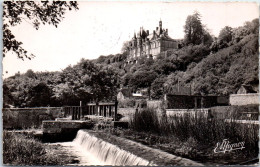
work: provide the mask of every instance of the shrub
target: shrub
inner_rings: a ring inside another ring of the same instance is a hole
[[[118,104],[119,108],[126,108],[131,107],[135,107],[135,100],[133,99],[126,99],[124,100],[120,100]]]
[[[4,131],[3,138],[4,139],[3,144],[3,160],[4,164],[23,165],[27,164],[25,165],[41,164],[41,160],[42,160],[45,153],[46,153],[41,143],[33,139],[28,139],[24,136],[20,134],[10,133]]]
[[[18,112],[13,111],[9,109],[4,109],[6,110],[2,110],[3,116],[3,128],[7,128],[12,129],[16,127],[17,127],[18,123]]]
[[[46,145],[32,138],[33,137],[26,136],[22,134],[18,134],[14,132],[10,132],[4,131],[3,134],[3,164],[18,165],[63,165],[71,162],[71,158],[66,158],[65,162],[64,162],[56,155],[50,153],[52,152],[48,149],[48,145]]]
[[[231,122],[226,122],[225,119],[214,119],[205,117],[204,115],[199,113],[194,116],[190,114],[183,114],[185,115],[180,117],[176,116],[167,116],[159,117],[154,109],[145,108],[135,113],[131,121],[131,128],[137,131],[141,132],[145,132],[154,133],[164,136],[174,136],[178,138],[184,142],[190,139],[192,139],[200,144],[211,146],[215,146],[217,142],[223,141],[225,139],[229,139],[233,143],[245,141],[246,145],[246,151],[251,154],[258,154],[258,136],[259,126],[252,124],[239,124],[233,121],[231,121],[235,118],[235,114],[230,116]]]
[[[131,125],[134,130],[140,131],[151,132],[149,131],[157,132],[157,134],[160,130],[159,125],[159,120],[156,111],[153,109],[143,108],[145,109],[140,109],[140,111],[135,112],[135,113],[132,120],[130,122]]]

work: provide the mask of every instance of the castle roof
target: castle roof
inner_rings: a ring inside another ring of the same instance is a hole
[[[161,27],[162,22],[161,19],[159,23],[160,27],[157,27],[156,30],[152,31],[154,32],[149,34],[149,31],[145,31],[143,27],[141,27],[139,33],[138,31],[137,38],[135,33],[133,39],[139,38],[143,39],[147,39],[151,41],[151,40],[155,40],[159,38],[166,40],[175,40],[171,38],[168,34],[168,29],[162,29],[162,25]]]

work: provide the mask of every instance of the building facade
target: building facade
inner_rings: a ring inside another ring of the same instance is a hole
[[[155,56],[161,53],[170,49],[176,49],[178,48],[178,44],[176,40],[172,39],[168,34],[168,29],[163,29],[162,26],[162,21],[159,21],[159,27],[156,27],[156,31],[155,29],[150,35],[149,30],[144,31],[143,27],[141,27],[139,32],[138,33],[134,33],[134,37],[132,39],[128,44],[128,50],[129,54],[127,58],[127,62],[129,63],[133,63],[137,62],[138,58],[142,56],[144,57],[151,58],[155,58]]]

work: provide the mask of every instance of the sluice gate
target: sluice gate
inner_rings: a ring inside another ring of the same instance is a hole
[[[64,112],[64,116],[66,117],[71,116],[72,118],[72,120],[79,120],[83,118],[88,115],[102,116],[104,117],[111,118],[115,121],[117,117],[117,109],[118,103],[117,101],[115,102],[105,102],[91,103],[87,103],[87,105],[83,106],[66,106],[62,107],[62,111]]]

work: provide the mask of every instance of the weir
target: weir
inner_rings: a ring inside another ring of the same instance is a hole
[[[114,145],[104,141],[82,130],[79,130],[76,137],[73,142],[83,147],[81,148],[91,153],[92,155],[96,157],[103,163],[107,165],[115,165],[117,166],[122,165],[126,165],[137,166],[137,165],[141,166],[156,165],[131,153],[121,149],[118,147]]]
[[[115,136],[110,136],[105,140],[101,139],[104,134],[100,135],[101,133],[93,131],[85,130],[79,130],[76,137],[73,141],[74,144],[80,146],[83,151],[87,152],[99,160],[101,164],[109,165],[124,166],[171,166],[175,165],[180,166],[203,166],[203,165],[194,161],[184,158],[173,155],[160,150],[151,148],[136,142],[126,139]]]

